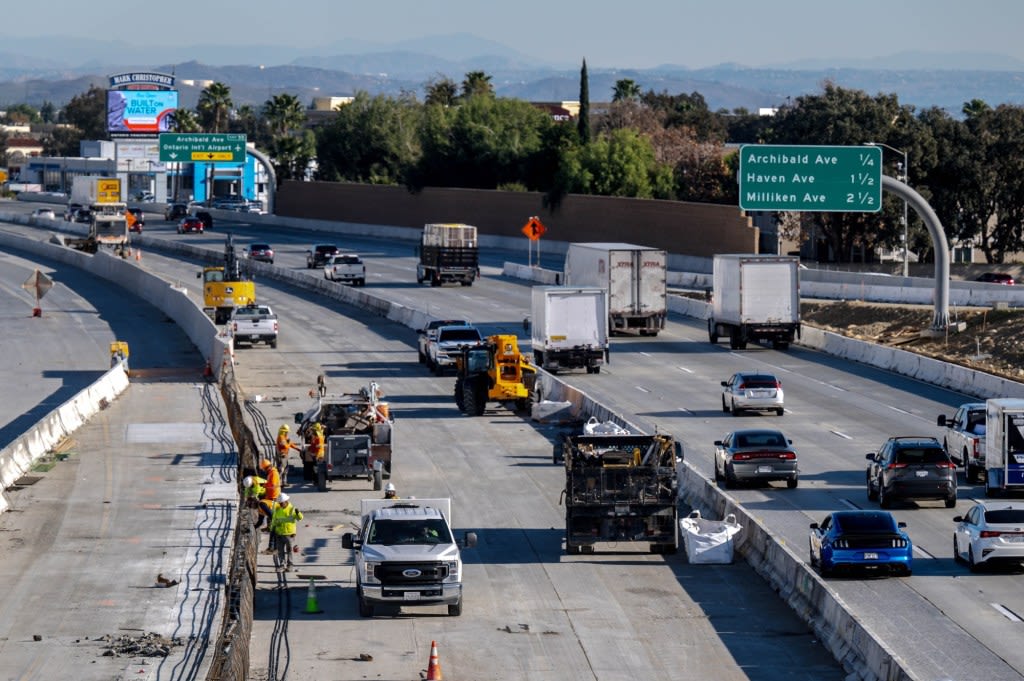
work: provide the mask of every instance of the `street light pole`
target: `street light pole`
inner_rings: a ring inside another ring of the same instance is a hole
[[[897,175],[896,179],[901,181],[909,186],[909,176],[908,151],[897,149],[887,144],[878,142],[866,142],[866,146],[878,146],[883,147],[897,154],[901,154],[903,158],[902,167],[898,166],[897,170],[902,170],[902,175]],[[904,198],[903,205],[903,215],[902,219],[903,229],[903,260],[902,277],[909,277],[908,240],[908,202]]]

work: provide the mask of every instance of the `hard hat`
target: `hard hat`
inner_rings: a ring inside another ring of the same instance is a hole
[[[388,492],[395,492],[396,488],[394,484],[389,482],[385,487],[385,491]]]
[[[282,424],[279,429],[279,432],[288,432],[290,431],[290,427],[286,424]]]
[[[318,422],[317,422],[313,424],[313,429],[322,431],[323,427],[322,423]]]
[[[287,494],[281,493],[277,499],[278,503],[287,503],[290,498]]]
[[[243,479],[243,483],[244,487],[248,488],[252,487],[253,483],[253,479],[252,476],[247,476]]]
[[[260,462],[259,466],[262,470],[266,470],[272,467],[272,465],[270,461],[266,459],[262,459]]]

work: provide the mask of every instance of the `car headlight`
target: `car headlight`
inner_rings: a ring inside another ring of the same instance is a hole
[[[375,572],[380,563],[376,562],[365,562],[365,573],[366,583],[371,584],[379,584],[380,580],[376,577]]]
[[[447,561],[446,564],[448,571],[447,577],[443,581],[447,583],[458,583],[460,580],[461,562],[457,560],[453,561]]]

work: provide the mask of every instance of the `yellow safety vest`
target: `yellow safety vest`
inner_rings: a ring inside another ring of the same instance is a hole
[[[281,535],[294,535],[296,532],[296,526],[297,522],[303,519],[303,515],[291,503],[284,505],[280,505],[274,510],[271,522],[271,530],[275,533]]]

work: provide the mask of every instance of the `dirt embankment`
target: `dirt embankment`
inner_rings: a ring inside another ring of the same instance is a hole
[[[966,324],[966,330],[933,338],[920,335],[920,331],[930,329],[934,314],[932,306],[895,305],[842,301],[831,302],[815,301],[801,303],[801,314],[803,323],[859,339],[896,346],[902,349],[994,374],[1013,380],[1024,380],[1024,312],[1016,310],[999,310],[976,308],[950,310],[950,323],[962,322]]]

